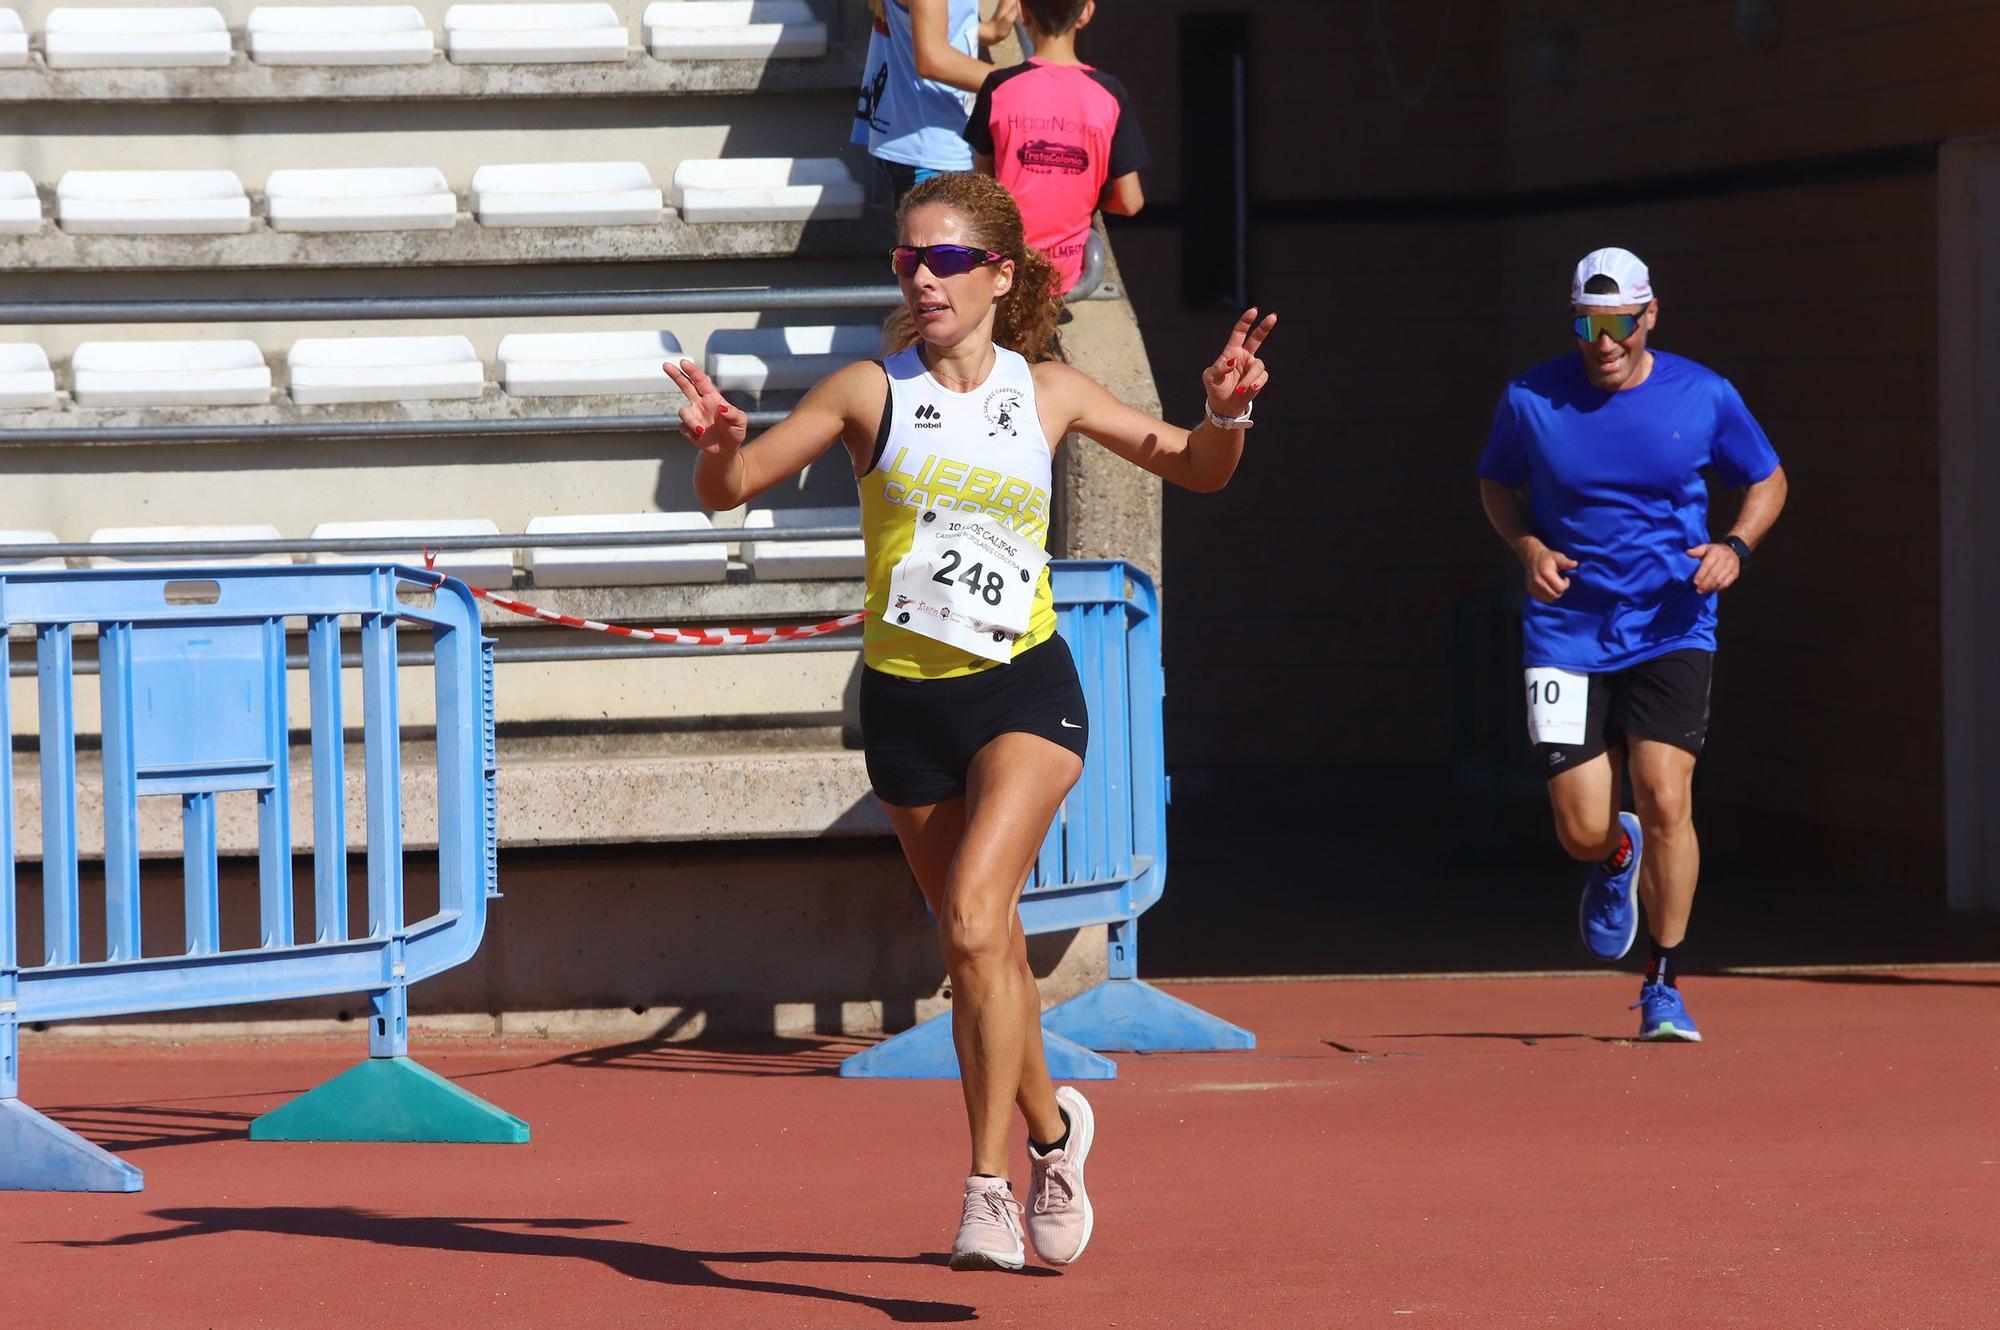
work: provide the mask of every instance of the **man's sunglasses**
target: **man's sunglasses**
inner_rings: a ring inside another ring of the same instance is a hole
[[[1007,255],[983,249],[951,244],[934,244],[925,246],[899,245],[892,250],[892,267],[902,278],[914,277],[919,266],[927,266],[935,276],[942,278],[964,274],[983,264],[1007,260]]]
[[[1639,314],[1615,313],[1593,314],[1575,317],[1572,324],[1576,338],[1582,341],[1593,343],[1602,335],[1609,335],[1615,342],[1622,342],[1632,337],[1637,330],[1643,315],[1643,311]]]

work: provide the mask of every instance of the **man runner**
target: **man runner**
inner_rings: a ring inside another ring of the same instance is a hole
[[[1606,248],[1588,254],[1575,269],[1569,298],[1579,353],[1551,360],[1513,381],[1503,393],[1478,471],[1484,512],[1525,568],[1524,659],[1531,734],[1546,775],[1558,836],[1572,857],[1592,863],[1580,906],[1581,935],[1595,955],[1616,960],[1631,950],[1643,900],[1652,948],[1639,1003],[1641,1040],[1698,1041],[1701,1036],[1678,990],[1680,954],[1698,878],[1699,850],[1691,813],[1692,774],[1705,738],[1716,635],[1716,593],[1734,584],[1784,505],[1788,484],[1774,449],[1730,382],[1690,360],[1646,346],[1659,314],[1646,265],[1625,249]],[[1736,521],[1720,539],[1709,536],[1705,466],[1747,492]],[[1638,815],[1620,810],[1623,778],[1630,778]]]

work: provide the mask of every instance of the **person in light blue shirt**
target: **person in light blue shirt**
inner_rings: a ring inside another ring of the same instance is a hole
[[[850,142],[866,147],[888,178],[897,201],[917,183],[940,173],[973,169],[971,149],[962,136],[974,94],[996,67],[978,58],[978,51],[1003,39],[1019,16],[1018,0],[999,0],[990,19],[981,22],[979,0],[872,0],[874,23]]]
[[[1788,484],[1776,452],[1730,382],[1691,360],[1647,347],[1659,310],[1646,265],[1623,248],[1595,250],[1578,264],[1571,284],[1571,316],[1578,349],[1514,379],[1502,396],[1478,471],[1485,514],[1527,571],[1523,662],[1531,733],[1545,773],[1559,837],[1570,854],[1592,864],[1578,915],[1589,949],[1608,960],[1623,957],[1635,943],[1642,901],[1652,946],[1640,1003],[1642,1039],[1696,1041],[1701,1036],[1678,990],[1680,955],[1700,869],[1692,818],[1692,775],[1707,733],[1709,689],[1717,647],[1717,594],[1734,584],[1784,506]],[[1706,470],[1747,492],[1735,521],[1721,537],[1710,537]],[[1637,813],[1620,811],[1620,792],[1629,776]]]

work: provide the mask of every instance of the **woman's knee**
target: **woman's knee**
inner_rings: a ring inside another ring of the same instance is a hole
[[[1015,955],[1013,911],[949,901],[940,918],[940,941],[944,959],[949,967],[970,966],[988,966],[1013,960]]]

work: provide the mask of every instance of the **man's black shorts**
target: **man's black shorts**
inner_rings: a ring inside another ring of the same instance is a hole
[[[981,748],[1003,733],[1022,732],[1045,738],[1083,757],[1088,746],[1089,718],[1074,659],[1064,639],[1057,635],[1022,652],[1011,661],[970,675],[939,679],[910,679],[864,668],[860,696],[860,717],[867,769],[874,791],[885,803],[912,808],[939,803],[964,793],[970,763]]]
[[[1543,743],[1534,746],[1546,776],[1552,778],[1607,751],[1607,747],[1635,737],[1665,743],[1699,756],[1707,733],[1714,652],[1692,647],[1668,653],[1619,671],[1591,675],[1586,712],[1586,741],[1577,745]]]

